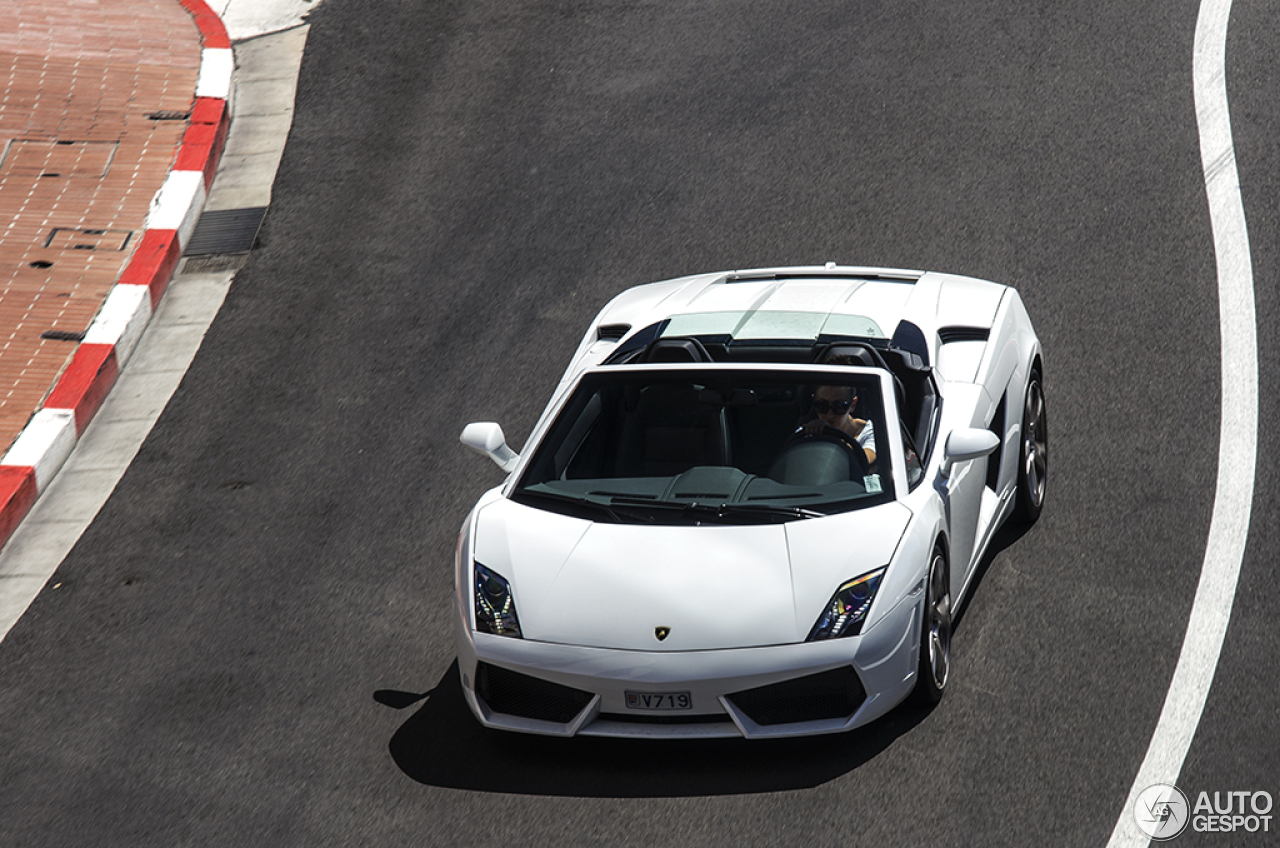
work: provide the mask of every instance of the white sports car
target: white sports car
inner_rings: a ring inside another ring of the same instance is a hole
[[[489,727],[540,734],[649,737],[780,737],[843,731],[875,720],[912,694],[926,704],[940,698],[949,680],[951,620],[993,535],[1009,516],[1034,522],[1043,507],[1047,453],[1041,348],[1017,291],[1003,285],[939,273],[828,265],[698,275],[629,289],[605,306],[582,342],[522,453],[512,452],[495,422],[469,424],[460,440],[490,457],[510,476],[480,499],[461,528],[456,555],[457,644],[464,695],[479,721]]]

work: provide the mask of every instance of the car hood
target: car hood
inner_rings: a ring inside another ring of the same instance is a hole
[[[803,641],[841,583],[889,563],[911,514],[896,502],[859,511],[780,524],[672,526],[597,523],[545,511],[502,499],[482,509],[476,517],[474,558],[509,580],[524,639],[592,647],[654,651],[684,651],[786,644]],[[666,639],[657,639],[657,628],[669,628]]]

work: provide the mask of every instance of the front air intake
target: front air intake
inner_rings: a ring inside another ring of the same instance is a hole
[[[593,694],[500,667],[480,662],[476,670],[476,694],[494,712],[530,719],[565,724],[573,720],[592,700]]]
[[[848,666],[727,695],[728,700],[757,724],[764,726],[846,718],[852,716],[865,700],[865,691],[854,669]]]

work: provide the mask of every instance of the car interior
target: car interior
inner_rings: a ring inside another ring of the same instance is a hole
[[[604,364],[739,362],[823,364],[837,357],[846,357],[865,367],[885,369],[893,375],[904,438],[910,449],[915,450],[922,464],[927,461],[939,407],[939,398],[928,360],[928,350],[922,331],[911,322],[901,321],[889,342],[882,339],[820,338],[813,342],[790,340],[754,340],[744,343],[727,336],[693,337],[662,337],[663,321],[637,332],[606,360]]]

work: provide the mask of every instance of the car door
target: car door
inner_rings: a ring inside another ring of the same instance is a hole
[[[953,600],[957,599],[976,565],[973,559],[977,539],[982,493],[985,486],[987,457],[955,464],[949,477],[945,479],[943,497],[948,518],[951,549],[950,567],[951,596]]]
[[[975,567],[974,556],[978,538],[983,492],[986,484],[988,456],[952,464],[949,475],[938,477],[936,487],[943,501],[950,542],[950,578],[953,601],[958,599]],[[950,383],[945,385],[944,400],[947,421],[936,450],[945,451],[946,436],[951,430],[961,427],[987,428],[992,412],[991,399],[981,387],[972,384]]]

